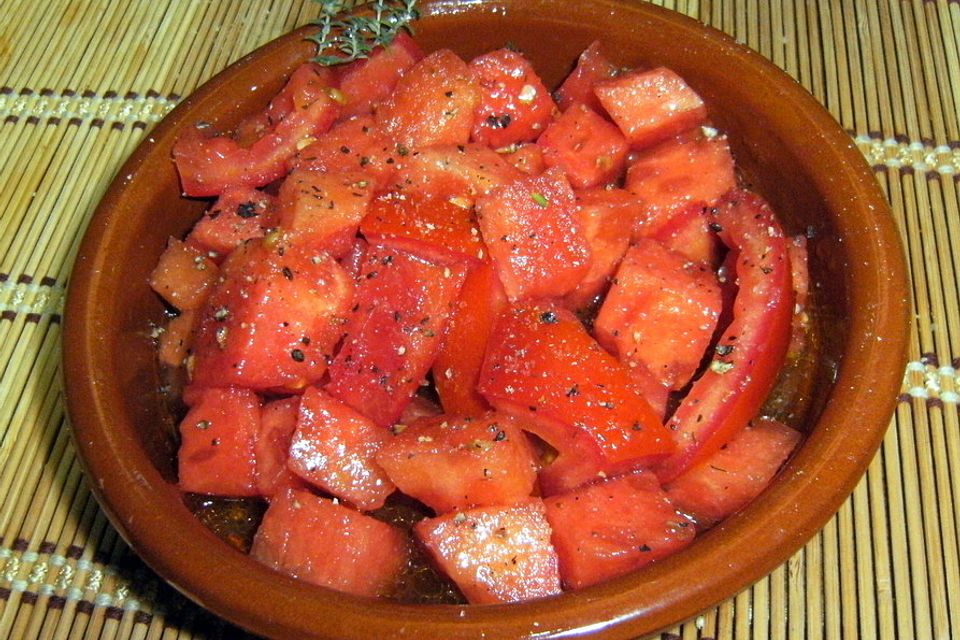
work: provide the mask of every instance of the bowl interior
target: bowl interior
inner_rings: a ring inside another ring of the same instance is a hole
[[[810,232],[811,277],[820,339],[811,354],[812,376],[790,409],[792,424],[809,432],[804,445],[770,489],[750,507],[700,539],[692,548],[651,568],[580,593],[519,605],[491,607],[422,607],[370,601],[303,585],[267,570],[220,541],[190,514],[176,488],[175,421],[163,398],[151,330],[163,320],[164,307],[145,283],[169,236],[183,237],[208,202],[182,199],[169,152],[179,130],[203,119],[224,130],[264,105],[296,65],[312,52],[300,33],[278,40],[234,65],[189,98],[159,125],[122,169],[94,217],[80,251],[67,303],[64,354],[68,408],[79,452],[101,504],[118,530],[156,571],[202,605],[258,633],[278,637],[392,637],[407,633],[469,638],[482,629],[501,637],[559,634],[579,629],[611,637],[631,637],[672,625],[729,596],[781,563],[823,525],[850,491],[871,458],[889,420],[902,367],[906,333],[905,273],[898,237],[876,183],[846,134],[799,86],[768,63],[713,30],[657,7],[600,0],[577,3],[541,0],[454,2],[426,2],[415,36],[426,50],[449,47],[465,58],[511,43],[530,57],[550,87],[563,78],[586,45],[599,38],[614,61],[627,66],[668,66],[679,73],[706,99],[712,121],[728,135],[744,181],[772,202],[789,233]]]

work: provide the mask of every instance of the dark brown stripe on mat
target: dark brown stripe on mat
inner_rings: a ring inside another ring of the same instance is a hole
[[[20,274],[15,278],[16,284],[24,284],[28,285],[33,283],[36,278],[36,276],[29,274]],[[41,276],[39,283],[40,286],[48,287],[52,287],[58,284],[56,279],[50,276]],[[0,272],[0,283],[4,283],[11,279],[12,274]]]
[[[93,613],[95,606],[93,602],[86,600],[78,600],[76,606],[76,610],[81,613],[88,615],[90,615]]]

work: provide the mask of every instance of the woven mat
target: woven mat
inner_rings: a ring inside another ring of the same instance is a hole
[[[58,376],[60,317],[64,288],[82,230],[111,177],[152,125],[201,82],[253,48],[312,18],[320,6],[307,0],[47,0],[0,0],[0,439],[0,636],[11,638],[236,638],[241,632],[185,600],[150,572],[117,536],[90,495],[68,437]],[[765,55],[803,83],[834,114],[869,161],[888,196],[907,244],[916,313],[901,399],[881,452],[850,499],[817,537],[769,577],[665,636],[689,638],[960,638],[960,434],[956,369],[960,368],[960,197],[960,1],[940,0],[660,0],[662,4],[720,28]]]

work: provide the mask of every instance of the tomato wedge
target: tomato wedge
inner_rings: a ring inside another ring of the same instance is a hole
[[[787,241],[773,212],[763,199],[751,192],[732,192],[727,203],[717,209],[715,221],[721,227],[720,238],[737,256],[736,271],[739,288],[734,303],[733,318],[717,344],[710,366],[695,383],[667,424],[677,445],[677,451],[655,468],[661,482],[668,482],[718,449],[747,425],[756,414],[772,388],[783,364],[790,339],[794,301]]]

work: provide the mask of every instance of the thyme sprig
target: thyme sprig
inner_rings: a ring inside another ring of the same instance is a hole
[[[314,0],[322,5],[321,16],[312,23],[319,27],[319,32],[307,38],[317,44],[317,56],[313,59],[316,63],[326,66],[340,64],[369,56],[376,46],[388,46],[402,30],[412,31],[410,23],[418,18],[417,0],[374,0],[362,4],[349,0]]]

